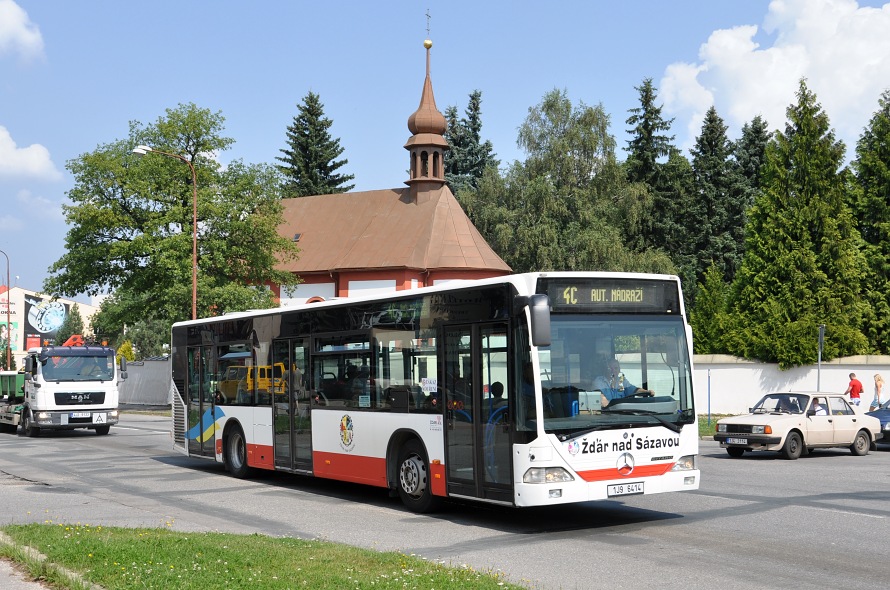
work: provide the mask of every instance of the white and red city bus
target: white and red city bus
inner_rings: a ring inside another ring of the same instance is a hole
[[[222,462],[235,477],[246,477],[256,470],[275,470],[384,487],[397,492],[407,507],[418,512],[433,510],[446,497],[523,507],[582,502],[627,495],[692,490],[699,488],[697,415],[694,406],[690,336],[677,276],[591,272],[526,273],[477,281],[459,281],[372,298],[351,298],[181,322],[172,328],[173,445],[185,454]]]

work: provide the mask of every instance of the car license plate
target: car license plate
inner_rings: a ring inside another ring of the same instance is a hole
[[[91,412],[71,412],[69,415],[70,418],[90,418],[91,416]]]
[[[737,444],[744,445],[748,444],[748,443],[747,439],[743,438],[727,438],[725,442],[728,444]]]
[[[630,483],[607,485],[607,493],[608,497],[617,496],[639,494],[644,494],[644,482],[632,482]]]

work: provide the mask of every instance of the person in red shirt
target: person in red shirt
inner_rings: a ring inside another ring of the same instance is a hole
[[[851,403],[855,405],[860,405],[860,395],[863,390],[863,385],[856,377],[855,373],[849,373],[850,381],[847,389],[844,394],[849,394]]]

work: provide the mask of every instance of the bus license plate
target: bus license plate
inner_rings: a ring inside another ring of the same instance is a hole
[[[607,493],[608,497],[617,496],[639,494],[644,494],[644,482],[633,482],[631,483],[608,485],[607,488]]]
[[[92,415],[91,412],[71,412],[69,415],[70,418],[91,418]]]
[[[748,444],[748,443],[747,439],[743,438],[727,438],[726,441],[727,444],[737,444],[744,445]]]

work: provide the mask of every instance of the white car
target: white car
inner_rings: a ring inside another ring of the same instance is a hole
[[[793,460],[816,448],[848,447],[854,455],[866,455],[870,449],[876,449],[876,441],[882,437],[880,420],[867,414],[860,407],[849,404],[843,395],[837,394],[810,392],[782,392],[765,395],[752,409],[749,414],[722,419],[717,422],[714,438],[733,457],[741,457],[745,451],[761,450],[778,451],[787,459]]]

